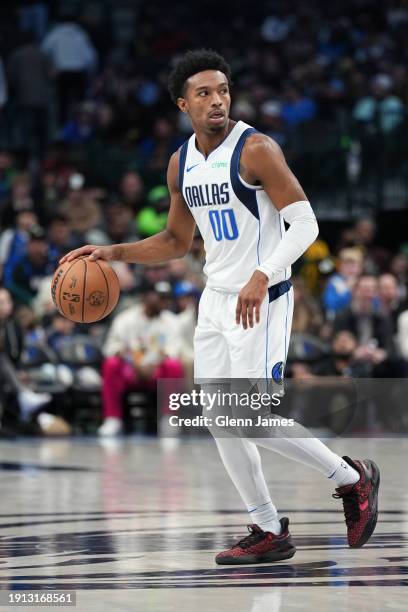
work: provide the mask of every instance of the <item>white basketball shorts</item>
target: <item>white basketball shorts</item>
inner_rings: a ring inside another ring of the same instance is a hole
[[[272,379],[276,382],[282,382],[284,366],[286,361],[293,314],[293,290],[290,281],[286,280],[269,288],[268,292],[261,306],[259,323],[254,323],[254,327],[246,329],[236,323],[236,309],[238,294],[225,293],[206,287],[202,295],[199,306],[198,320],[194,338],[194,378],[197,383],[210,381],[214,379],[251,378]]]

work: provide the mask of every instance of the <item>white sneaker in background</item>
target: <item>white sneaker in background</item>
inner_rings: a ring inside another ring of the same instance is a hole
[[[18,393],[18,398],[19,404],[21,411],[21,415],[23,420],[28,420],[32,413],[34,412],[51,401],[52,397],[49,393],[37,393],[29,389],[25,389]]]
[[[73,386],[72,385],[74,381],[74,376],[70,368],[64,364],[58,364],[56,367],[56,373],[58,381],[67,387]]]
[[[51,414],[45,412],[41,412],[37,418],[37,422],[43,434],[53,436],[61,436],[68,435],[72,433],[72,429],[68,422],[60,416]]]
[[[76,378],[81,385],[90,389],[95,388],[99,388],[102,382],[102,378],[97,370],[88,366],[86,366],[79,369],[76,374]]]
[[[112,437],[120,435],[123,433],[123,424],[121,419],[114,417],[109,417],[104,420],[103,424],[99,427],[98,432],[98,436],[108,437]]]

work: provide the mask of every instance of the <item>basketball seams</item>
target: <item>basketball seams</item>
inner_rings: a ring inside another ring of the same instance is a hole
[[[98,321],[104,318],[106,311],[109,305],[109,284],[105,274],[102,268],[98,262],[99,261],[95,261],[95,262],[98,266],[100,270],[101,271],[105,281],[107,289],[107,296],[106,305],[104,310],[102,314],[97,320]]]
[[[93,323],[101,320],[112,312],[118,301],[118,296],[120,293],[120,289],[116,273],[108,264],[109,270],[104,270],[103,266],[98,262],[86,261],[86,257],[79,257],[69,264],[65,271],[61,271],[60,284],[58,289],[58,282],[55,288],[55,300],[57,309],[62,315],[75,322],[84,323]],[[77,285],[75,298],[67,294],[62,300],[62,293],[69,290],[65,283],[70,273],[77,277],[83,283],[81,288],[80,281]],[[94,308],[89,309],[90,301],[88,293],[95,294],[95,298],[92,302],[92,306],[97,306],[100,315],[95,318],[96,313]],[[75,273],[75,268],[82,259],[84,266],[81,273],[78,268],[77,273]],[[77,303],[73,312],[70,304],[66,305],[66,300],[76,301]],[[102,279],[99,273],[103,277],[107,292],[103,295]],[[105,307],[103,304],[102,296],[105,296]],[[113,302],[110,305],[111,293]],[[67,311],[63,307],[67,305]],[[112,280],[112,287],[109,285]],[[101,296],[98,298],[98,292]]]
[[[85,258],[82,259],[85,267],[84,270],[83,291],[82,302],[82,323],[84,323],[84,319],[85,301],[85,293],[87,278],[87,264]]]
[[[57,305],[58,310],[60,310],[64,316],[68,316],[67,315],[64,311],[63,306],[62,308],[61,293],[64,281],[71,268],[77,263],[78,259],[74,260],[65,273],[60,282],[59,297],[58,301],[59,305],[59,308]]]

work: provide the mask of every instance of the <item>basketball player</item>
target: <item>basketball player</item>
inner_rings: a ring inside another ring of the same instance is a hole
[[[287,165],[280,148],[274,141],[243,122],[230,119],[230,68],[221,56],[209,49],[187,52],[176,65],[169,78],[169,91],[178,108],[190,118],[195,133],[172,155],[168,168],[168,183],[171,199],[167,228],[159,234],[136,243],[99,247],[90,244],[67,254],[61,262],[85,255],[94,260],[98,258],[144,264],[153,264],[184,256],[190,250],[196,223],[205,243],[207,284],[201,299],[195,337],[195,379],[280,378],[286,360],[293,310],[293,291],[290,281],[291,266],[314,241],[319,233],[316,218],[303,190]],[[216,557],[217,564],[243,564],[276,561],[292,557],[295,552],[288,529],[288,518],[280,518],[266,487],[257,443],[318,470],[336,484],[335,497],[342,498],[350,547],[360,547],[369,539],[376,525],[379,481],[379,470],[373,461],[339,457],[315,437],[273,439],[217,438],[216,442],[224,465],[239,492],[250,515],[249,535]]]

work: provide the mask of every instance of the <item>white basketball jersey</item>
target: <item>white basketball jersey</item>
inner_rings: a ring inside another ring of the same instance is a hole
[[[239,120],[223,141],[206,157],[196,148],[195,133],[181,146],[179,160],[179,183],[180,189],[202,235],[206,254],[204,273],[206,274],[208,287],[225,292],[239,292],[248,281],[257,267],[270,257],[285,231],[284,222],[279,213],[262,187],[250,185],[239,176],[239,166],[242,149],[247,138],[257,130]],[[285,272],[273,279],[275,284],[290,277],[291,269],[287,268]]]

